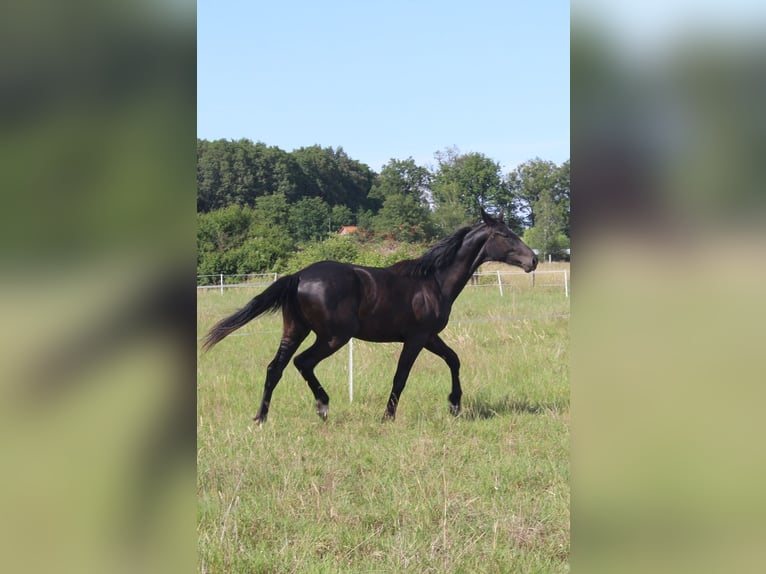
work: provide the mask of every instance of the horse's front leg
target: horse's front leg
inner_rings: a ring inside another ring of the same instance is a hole
[[[425,344],[420,340],[415,341],[408,341],[404,343],[404,346],[399,358],[397,368],[394,376],[392,389],[384,415],[384,420],[394,420],[399,400],[414,362]]]

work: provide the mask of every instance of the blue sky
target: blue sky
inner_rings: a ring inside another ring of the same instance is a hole
[[[455,145],[461,152],[479,152],[500,163],[505,171],[536,157],[561,163],[569,158],[569,1],[475,0],[471,2],[447,0],[325,1],[197,0],[198,57],[197,118],[198,137],[211,140],[248,138],[289,151],[304,146],[342,147],[350,157],[365,163],[378,172],[388,160],[413,157],[419,165],[433,165],[435,152]]]

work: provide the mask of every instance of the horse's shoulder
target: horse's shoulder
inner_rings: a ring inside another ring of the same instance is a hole
[[[440,299],[434,291],[425,287],[416,291],[412,299],[412,309],[415,316],[418,320],[423,320],[432,317],[436,317],[440,315],[441,309],[441,303]]]

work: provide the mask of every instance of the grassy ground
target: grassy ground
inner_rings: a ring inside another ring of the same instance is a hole
[[[198,565],[200,572],[568,572],[569,544],[569,456],[568,301],[561,287],[543,285],[539,274],[534,289],[527,283],[505,286],[503,298],[492,286],[469,287],[460,295],[443,338],[461,356],[464,412],[458,419],[448,414],[449,372],[443,361],[425,352],[417,360],[401,400],[395,422],[381,423],[400,345],[354,342],[354,401],[349,404],[347,347],[317,366],[317,374],[331,398],[330,419],[323,423],[314,413],[313,396],[291,365],[274,393],[267,425],[256,427],[251,421],[260,401],[266,367],[278,345],[281,326],[279,315],[259,317],[198,360]],[[246,303],[259,289],[201,290],[198,305],[199,336],[220,318]]]

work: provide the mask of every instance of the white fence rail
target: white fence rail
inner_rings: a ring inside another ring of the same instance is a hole
[[[222,294],[225,288],[236,288],[266,285],[276,281],[279,276],[277,273],[268,273],[264,274],[238,274],[234,275],[226,274],[219,274],[197,275],[197,289],[219,289]],[[200,279],[209,278],[213,279],[212,283],[200,285]],[[234,281],[229,282],[228,278],[243,278],[243,281],[238,282]]]
[[[523,272],[504,272],[499,270],[494,272],[475,273],[467,287],[497,287],[501,296],[504,296],[503,286],[512,287],[525,285],[547,287],[562,287],[565,296],[569,298],[569,274],[567,270],[538,270],[528,274]],[[213,274],[197,276],[198,282],[197,289],[218,289],[221,293],[228,288],[238,288],[268,285],[279,278],[278,273],[267,273],[265,274]],[[201,284],[200,280],[207,278],[214,279],[208,284]],[[241,278],[241,282],[234,279]]]
[[[497,287],[501,296],[504,295],[503,287],[523,286],[525,283],[533,287],[537,286],[550,287],[562,287],[565,297],[569,297],[569,272],[564,268],[563,270],[538,270],[530,273],[518,272],[505,272],[498,270],[494,272],[476,273],[473,276],[469,286],[476,287]]]

